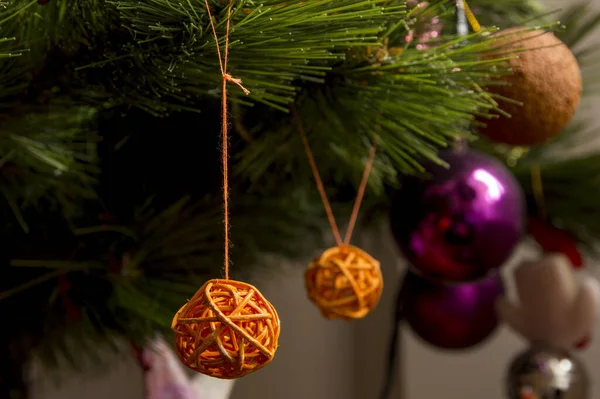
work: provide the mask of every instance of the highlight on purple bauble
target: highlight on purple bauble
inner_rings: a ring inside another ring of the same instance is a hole
[[[442,349],[455,350],[473,348],[491,336],[499,324],[499,320],[495,308],[496,301],[503,293],[503,284],[500,275],[496,273],[489,275],[485,280],[457,285],[446,285],[440,282],[434,282],[409,271],[404,278],[399,299],[404,318],[415,334],[430,345]]]
[[[479,280],[500,267],[507,261],[523,236],[525,219],[525,202],[521,187],[506,167],[493,158],[468,148],[457,148],[440,152],[439,157],[449,164],[449,169],[439,165],[426,165],[431,178],[421,178],[411,177],[404,180],[392,203],[390,215],[392,232],[400,250],[416,272],[429,278],[450,283],[459,283]]]

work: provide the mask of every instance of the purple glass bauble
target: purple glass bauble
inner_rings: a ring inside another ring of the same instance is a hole
[[[416,272],[432,279],[453,283],[473,281],[483,278],[492,270],[499,268],[508,258],[522,237],[524,228],[524,196],[518,183],[509,171],[499,162],[488,156],[466,148],[444,150],[438,155],[451,166],[447,168],[437,165],[426,165],[432,177],[423,179],[407,178],[393,200],[390,217],[392,232],[399,247]]]
[[[482,342],[492,334],[499,323],[495,308],[496,299],[503,293],[503,285],[500,277],[497,273],[490,274],[485,280],[457,285],[446,285],[440,282],[433,282],[409,271],[405,277],[399,299],[404,318],[416,335],[428,343],[436,347],[446,349],[464,349],[472,347]]]

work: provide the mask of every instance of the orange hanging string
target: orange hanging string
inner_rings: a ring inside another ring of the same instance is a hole
[[[356,199],[353,208],[349,223],[343,242],[330,204],[311,149],[301,120],[298,115],[296,107],[292,104],[291,108],[292,114],[296,122],[312,172],[318,190],[320,195],[337,245],[349,245],[364,195],[374,160],[379,139],[379,135],[376,136],[370,149],[369,155],[359,187]]]
[[[368,180],[373,164],[376,152],[379,139],[379,135],[375,136],[375,137],[369,153],[369,157],[366,164],[353,208],[346,234],[344,240],[344,244],[349,245],[350,243],[353,232],[360,208],[362,203]]]
[[[231,15],[233,0],[230,3],[228,7],[225,42],[225,53],[223,58],[221,54],[218,37],[211,13],[210,7],[207,0],[205,0],[208,16],[216,44],[217,51],[222,79],[222,158],[223,180],[224,224],[224,259],[225,279],[229,280],[229,267],[230,263],[229,254],[229,250],[231,245],[229,235],[230,226],[229,223],[229,194],[228,149],[229,145],[228,132],[228,112],[227,89],[227,82],[231,82],[239,86],[247,96],[250,92],[243,87],[241,79],[233,78],[227,71],[227,67],[229,51],[229,38]]]
[[[544,193],[543,182],[540,163],[536,162],[531,166],[531,180],[535,203],[538,209],[539,215],[544,219],[547,217]]]
[[[297,125],[304,147],[316,184],[318,190],[322,200],[337,246],[342,244],[342,239],[330,204],[323,184],[312,152],[306,136],[302,122],[297,113],[296,107],[292,104],[291,109],[293,116],[296,121]]]

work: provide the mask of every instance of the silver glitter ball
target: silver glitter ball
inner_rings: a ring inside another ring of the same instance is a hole
[[[531,348],[515,358],[510,367],[507,378],[508,398],[513,399],[590,399],[589,381],[583,365],[566,353],[549,349]]]

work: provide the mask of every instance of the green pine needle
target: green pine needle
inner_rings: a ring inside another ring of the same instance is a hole
[[[81,199],[96,199],[95,186],[99,172],[96,162],[96,144],[99,139],[94,132],[93,123],[97,110],[87,107],[46,106],[31,110],[18,118],[0,118],[0,155],[0,166],[5,182],[3,189],[5,196],[26,231],[28,221],[23,220],[20,210],[36,204],[43,198],[59,205],[68,219],[76,213]]]

